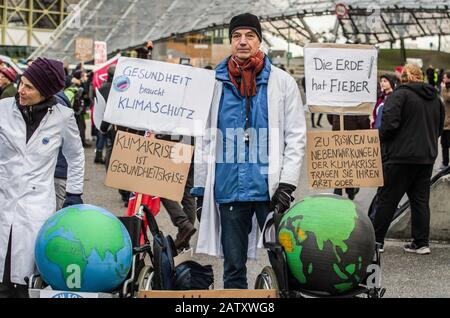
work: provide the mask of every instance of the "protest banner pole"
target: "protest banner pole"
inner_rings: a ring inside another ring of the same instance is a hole
[[[136,201],[134,214],[135,213],[136,215],[139,210],[142,200],[142,194],[140,193],[136,193]]]
[[[340,131],[344,131],[344,115],[340,114],[339,116],[340,120]]]

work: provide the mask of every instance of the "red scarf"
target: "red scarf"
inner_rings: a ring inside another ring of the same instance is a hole
[[[229,76],[232,82],[239,91],[243,97],[250,97],[256,95],[256,76],[260,73],[264,66],[264,53],[259,50],[257,54],[244,61],[239,61],[236,57],[232,56],[228,62],[228,66]],[[237,63],[240,67],[239,70]]]

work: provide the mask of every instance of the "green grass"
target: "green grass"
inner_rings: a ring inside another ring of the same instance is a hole
[[[427,50],[413,49],[406,49],[406,58],[421,58],[423,61],[423,70],[427,69],[429,64],[432,64],[434,68],[439,68],[450,69],[450,54],[445,52],[440,52]],[[378,70],[386,72],[394,72],[395,67],[400,65],[401,61],[400,56],[400,49],[380,49],[379,53],[378,64]]]

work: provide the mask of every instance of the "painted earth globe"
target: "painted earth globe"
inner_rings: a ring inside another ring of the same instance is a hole
[[[357,210],[355,204],[350,200],[334,195],[319,195],[305,198],[285,213],[281,220],[278,232],[278,240],[284,249],[289,270],[293,277],[295,282],[299,289],[322,295],[341,295],[349,292],[357,288],[367,275],[367,268],[372,262],[375,251],[375,239],[374,230],[370,220],[367,215]]]
[[[103,208],[85,204],[81,204],[68,207],[59,211],[47,220],[38,233],[35,248],[35,256],[37,268],[43,279],[47,283],[55,290],[90,292],[111,292],[125,280],[131,267],[132,259],[132,245],[130,237],[126,229],[119,219]]]

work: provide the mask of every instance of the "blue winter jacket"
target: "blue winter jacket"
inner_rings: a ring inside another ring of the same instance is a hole
[[[250,136],[250,143],[242,142],[244,136],[246,112],[246,100],[240,94],[229,78],[227,65],[228,58],[216,67],[216,79],[223,82],[223,91],[219,107],[218,128],[222,134],[222,145],[217,146],[223,150],[221,158],[216,159],[214,194],[217,203],[260,201],[269,201],[268,180],[268,111],[267,88],[271,65],[269,60],[266,56],[264,68],[256,78],[257,86],[257,95],[251,98],[251,107],[249,119],[249,127],[253,128],[257,136]],[[201,195],[202,189],[194,188],[192,194]],[[238,131],[242,133],[233,133]]]

